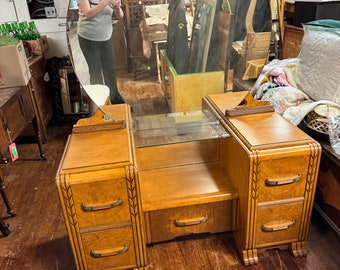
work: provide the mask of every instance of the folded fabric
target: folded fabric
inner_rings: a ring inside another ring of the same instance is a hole
[[[276,112],[280,114],[283,114],[286,110],[288,108],[292,106],[296,106],[304,101],[309,99],[309,97],[304,93],[298,89],[293,87],[287,86],[281,86],[277,87],[268,89],[264,94],[262,98],[262,100],[268,100],[274,107]]]
[[[299,64],[299,59],[297,58],[288,58],[286,59],[281,60],[277,59],[274,59],[263,67],[261,74],[260,74],[255,83],[250,91],[250,93],[254,96],[259,88],[265,81],[278,82],[278,84],[290,85],[294,86],[296,85],[295,80],[295,76],[293,77],[290,73],[288,77],[286,73],[284,76],[282,81],[282,77],[278,79],[275,78],[275,76],[282,75],[279,71],[287,72],[286,71],[286,67],[289,67],[291,69]]]
[[[300,123],[308,113],[312,111],[317,106],[321,104],[323,104],[338,107],[340,110],[340,105],[330,101],[326,100],[321,100],[317,101],[308,103],[304,103],[304,106],[293,106],[288,108],[284,111],[283,116],[285,118],[295,125],[299,125]]]

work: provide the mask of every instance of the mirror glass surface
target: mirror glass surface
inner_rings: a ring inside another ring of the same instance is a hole
[[[126,62],[127,62],[128,72],[124,73],[117,72],[118,89],[128,104],[133,107],[132,116],[138,116],[170,112],[165,100],[161,82],[157,78],[157,71],[152,74],[148,72],[140,78],[131,75],[134,69],[129,58],[133,53],[133,46],[143,46],[143,44],[138,44],[133,40],[129,36],[126,25],[126,9],[130,1],[123,1],[124,19],[120,21],[113,18],[112,23],[118,27],[123,34],[122,41],[117,43],[123,44],[128,50]],[[229,27],[229,40],[228,45],[225,49],[228,56],[224,68],[226,85],[224,91],[228,90],[228,80],[234,80],[239,74],[233,69],[237,69],[240,61],[244,64],[244,59],[239,59],[238,53],[233,52],[233,43],[238,42],[242,45],[250,31],[257,32],[271,32],[272,22],[270,0],[229,0],[218,3],[223,6],[228,3],[232,14]],[[86,86],[90,84],[88,69],[87,64],[78,44],[77,29],[78,9],[76,1],[71,0],[68,12],[68,39],[70,52],[69,54],[73,63],[75,71],[80,82],[86,91]],[[152,109],[138,110],[134,110],[148,104],[150,95],[153,97],[153,101]],[[151,61],[157,62],[152,58],[146,61],[146,71],[152,65]],[[123,49],[115,47],[114,49],[123,51]],[[189,5],[196,4],[189,1]],[[214,43],[210,46],[215,49]],[[133,16],[133,12],[130,12],[130,16]],[[248,12],[252,12],[251,17]],[[218,27],[215,22],[214,27]],[[140,97],[140,101],[135,101]],[[230,73],[230,70],[235,72]]]
[[[67,18],[67,33],[69,53],[74,67],[74,69],[81,84],[86,85],[90,84],[88,67],[82,52],[81,51],[79,45],[77,33],[78,10],[77,1],[70,0],[69,8]]]

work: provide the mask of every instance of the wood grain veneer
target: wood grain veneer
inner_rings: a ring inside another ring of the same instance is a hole
[[[307,255],[306,246],[319,166],[321,153],[321,147],[317,142],[302,131],[274,112],[230,117],[224,116],[229,94],[212,95],[204,98],[203,108],[209,108],[222,118],[226,125],[227,131],[231,133],[231,138],[226,141],[226,149],[224,159],[227,176],[239,192],[239,212],[238,229],[234,233],[236,244],[246,266],[258,263],[258,252],[272,248],[291,249],[294,256],[298,257]]]
[[[77,269],[116,269],[141,268],[147,264],[146,253],[146,247],[144,237],[144,226],[138,179],[134,165],[135,161],[134,145],[131,134],[131,124],[130,107],[125,104],[113,106],[104,106],[98,109],[104,115],[108,116],[112,119],[126,121],[124,128],[108,130],[98,129],[96,125],[105,125],[106,121],[109,125],[113,120],[105,120],[101,116],[97,122],[86,119],[81,120],[75,125],[88,127],[81,132],[70,135],[68,139],[56,178],[57,188],[64,216]]]

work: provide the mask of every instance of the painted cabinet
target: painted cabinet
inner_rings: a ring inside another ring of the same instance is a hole
[[[36,19],[31,19],[27,1],[16,1],[14,6],[14,1],[0,0],[1,7],[0,12],[0,22],[29,21],[34,20],[39,32],[43,35],[47,36],[49,40],[49,49],[44,55],[46,59],[50,58],[54,56],[60,57],[68,55],[67,41],[66,34],[66,23],[67,13],[69,1],[61,0],[54,0],[54,4],[56,11],[56,17],[52,18]]]
[[[14,1],[12,0],[0,0],[0,7],[1,5],[0,12],[0,23],[15,21],[17,20],[16,12],[15,10]]]

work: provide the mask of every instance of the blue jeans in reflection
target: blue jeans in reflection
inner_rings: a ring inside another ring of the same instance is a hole
[[[114,67],[113,44],[111,39],[104,41],[92,41],[78,36],[79,44],[82,52],[88,65],[90,77],[90,84],[100,84],[108,86],[110,90],[110,99],[112,104],[120,104],[125,102],[118,90]]]

